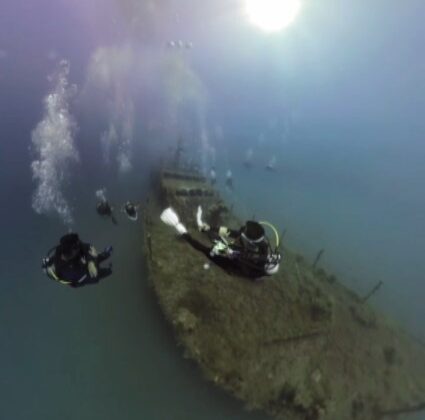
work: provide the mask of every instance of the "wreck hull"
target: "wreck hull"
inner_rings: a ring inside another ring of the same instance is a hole
[[[343,285],[333,276],[307,262],[303,257],[286,248],[279,273],[260,282],[230,275],[214,264],[205,270],[206,257],[192,248],[187,242],[178,238],[173,229],[160,222],[159,215],[164,208],[172,205],[194,237],[208,245],[208,238],[196,231],[194,218],[197,206],[202,204],[208,223],[238,227],[240,222],[215,190],[200,175],[179,171],[161,171],[155,179],[151,196],[145,210],[145,247],[150,279],[161,309],[174,329],[177,341],[183,347],[185,356],[197,362],[206,378],[245,402],[247,408],[263,410],[276,418],[295,419],[374,419],[383,417],[397,410],[419,407],[425,399],[425,347]]]

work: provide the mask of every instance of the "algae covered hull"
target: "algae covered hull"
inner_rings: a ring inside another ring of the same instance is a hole
[[[385,317],[375,311],[334,277],[314,268],[300,256],[285,248],[280,273],[259,283],[240,277],[231,276],[213,264],[205,270],[206,257],[176,236],[174,230],[161,223],[158,215],[167,205],[173,207],[194,237],[208,244],[208,239],[196,231],[194,218],[197,206],[202,204],[207,223],[239,228],[240,222],[212,187],[198,174],[187,171],[163,171],[156,174],[145,214],[145,247],[150,279],[165,317],[173,325],[177,341],[184,347],[185,356],[198,362],[205,377],[245,402],[248,408],[264,410],[275,418],[290,419],[375,419],[421,409],[425,400],[425,347]]]

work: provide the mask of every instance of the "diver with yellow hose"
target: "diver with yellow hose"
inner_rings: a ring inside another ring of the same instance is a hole
[[[112,253],[112,246],[107,247],[102,253],[98,254],[96,250],[92,245],[82,242],[77,233],[69,233],[61,237],[59,245],[51,249],[46,257],[42,261],[42,268],[48,277],[62,284],[71,286],[75,288],[90,284],[98,283],[103,278],[112,274],[112,264],[105,268],[100,266],[100,263],[104,261],[110,257]]]
[[[248,221],[238,230],[233,230],[224,226],[216,227],[210,226],[202,220],[202,209],[199,205],[197,212],[196,218],[199,231],[207,233],[214,245],[212,247],[204,245],[192,237],[188,232],[186,228],[180,221],[177,215],[172,208],[165,209],[161,215],[161,220],[165,223],[175,228],[178,234],[190,244],[195,249],[201,252],[209,259],[231,274],[238,274],[255,279],[272,275],[278,272],[281,256],[278,250],[279,246],[279,237],[274,227],[267,222]],[[276,238],[276,247],[273,249],[265,233],[263,225],[270,227],[275,232]]]

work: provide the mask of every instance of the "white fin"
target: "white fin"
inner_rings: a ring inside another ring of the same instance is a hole
[[[203,225],[202,216],[202,207],[198,205],[196,217],[198,229],[200,230],[202,229],[204,224]]]
[[[170,207],[166,209],[161,213],[160,218],[164,223],[170,226],[174,227],[179,224],[179,218],[175,211]]]

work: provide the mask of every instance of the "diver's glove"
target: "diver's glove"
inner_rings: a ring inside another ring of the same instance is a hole
[[[238,254],[238,252],[234,251],[229,245],[220,240],[216,240],[215,243],[214,247],[211,249],[210,254],[211,257],[218,256],[222,256],[230,258],[235,258]]]
[[[43,269],[47,269],[48,265],[49,265],[50,259],[48,257],[44,257],[43,259],[42,257],[42,261],[41,268]]]
[[[97,277],[98,273],[98,271],[94,262],[92,261],[91,260],[88,264],[88,270],[89,274],[92,279]]]
[[[210,230],[210,226],[204,222],[203,223],[202,216],[202,207],[198,205],[196,217],[197,222],[198,230],[202,232],[208,231]]]
[[[89,250],[88,252],[91,257],[96,258],[98,255],[96,248],[94,246],[90,246]]]
[[[111,255],[113,251],[113,247],[111,245],[109,246],[104,249],[104,253],[109,254],[107,255]]]

